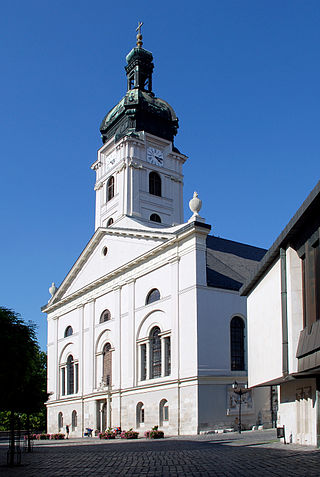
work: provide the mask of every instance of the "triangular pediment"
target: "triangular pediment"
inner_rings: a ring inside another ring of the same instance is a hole
[[[49,307],[70,296],[78,294],[81,290],[85,290],[89,285],[97,283],[105,277],[112,276],[124,267],[129,268],[138,260],[143,260],[144,255],[170,239],[173,235],[160,231],[134,230],[98,228],[95,233],[76,262],[73,266],[53,297],[48,304]]]

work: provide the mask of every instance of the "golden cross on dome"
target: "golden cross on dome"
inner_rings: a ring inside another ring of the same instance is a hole
[[[143,22],[138,22],[138,27],[136,28],[136,32],[137,30],[140,35],[141,33],[141,28],[143,24]]]
[[[139,49],[142,45],[143,44],[142,39],[141,28],[143,24],[143,22],[138,22],[138,27],[136,29],[137,33],[138,31],[137,38],[137,46]]]

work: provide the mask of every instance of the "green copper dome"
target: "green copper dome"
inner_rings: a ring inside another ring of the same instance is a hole
[[[131,50],[126,58],[127,64],[126,68],[128,90],[126,94],[117,105],[110,110],[101,123],[100,130],[102,137],[104,143],[114,136],[116,140],[127,134],[134,132],[145,131],[173,142],[174,137],[177,133],[178,125],[178,119],[172,107],[165,101],[156,97],[152,91],[152,74],[154,66],[152,53],[140,47],[136,47]]]

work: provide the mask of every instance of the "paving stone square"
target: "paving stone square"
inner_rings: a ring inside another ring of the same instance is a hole
[[[296,445],[284,445],[277,440],[274,430],[245,432],[241,434],[231,433],[215,435],[171,437],[161,440],[101,441],[97,439],[72,439],[60,442],[42,441],[35,443],[33,453],[22,453],[22,464],[18,467],[10,468],[5,465],[6,461],[7,444],[0,443],[0,476],[51,477],[132,476],[164,477],[187,476],[285,476],[320,476],[320,453],[316,448]]]

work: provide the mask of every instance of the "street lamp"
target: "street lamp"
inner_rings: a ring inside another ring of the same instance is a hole
[[[232,384],[233,392],[239,395],[239,408],[238,427],[238,431],[240,435],[241,433],[241,412],[242,396],[250,390],[248,389],[247,388],[247,384],[244,384],[244,385],[243,389],[236,381]]]

